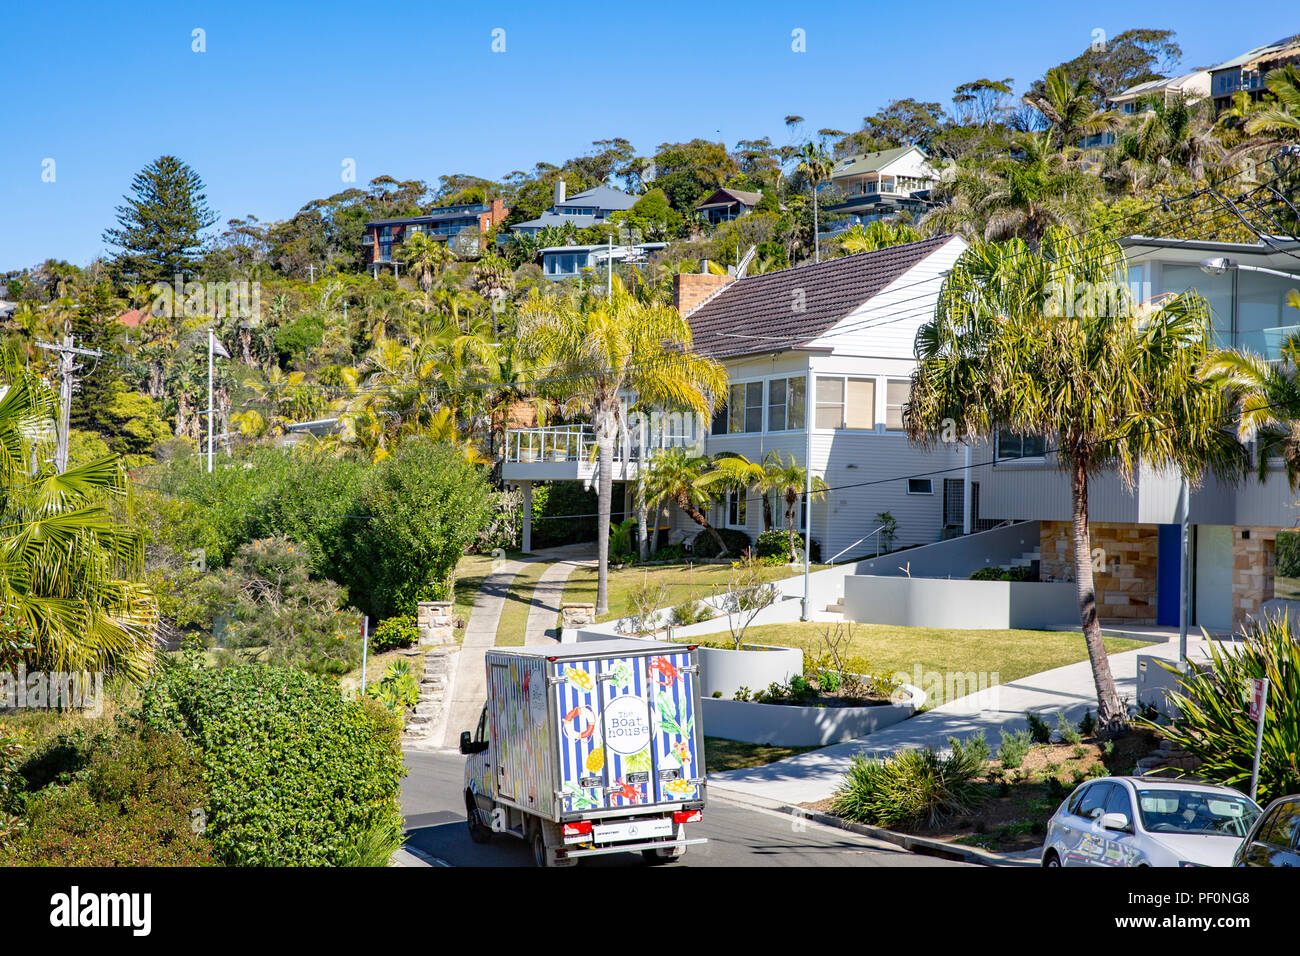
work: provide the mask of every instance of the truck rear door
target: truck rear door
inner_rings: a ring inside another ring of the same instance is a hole
[[[560,732],[560,784],[564,797],[561,811],[567,813],[701,800],[703,772],[699,753],[700,737],[695,726],[696,678],[689,650],[556,662],[557,692],[553,699]]]

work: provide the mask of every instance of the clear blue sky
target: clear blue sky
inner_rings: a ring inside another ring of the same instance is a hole
[[[596,5],[574,20],[574,6],[539,3],[191,2],[8,3],[0,29],[6,108],[0,135],[0,270],[29,266],[51,256],[83,264],[105,250],[100,237],[136,170],[163,153],[174,153],[198,169],[220,220],[252,214],[265,221],[288,217],[305,202],[342,190],[341,162],[355,159],[358,186],[381,174],[435,181],[440,174],[463,172],[493,177],[583,153],[592,140],[622,135],[644,153],[665,140],[787,138],[783,115],[804,115],[809,128],[857,129],[863,117],[896,97],[948,102],[954,85],[983,76],[1015,78],[1018,89],[1088,46],[1097,27],[1112,35],[1131,27],[1174,28],[1188,68],[1208,65],[1300,29],[1294,0],[1256,0],[1246,16],[1225,15],[1223,4],[1197,0],[1140,9],[1119,0],[1049,4],[1020,0],[789,4],[676,2]],[[193,29],[206,30],[206,53],[191,52]],[[493,29],[505,29],[506,52],[491,52]],[[793,53],[794,29],[806,31],[806,53]],[[54,159],[55,182],[42,182],[44,160]]]

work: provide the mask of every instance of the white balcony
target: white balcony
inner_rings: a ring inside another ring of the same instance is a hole
[[[505,480],[587,480],[595,475],[598,467],[598,452],[594,428],[589,423],[508,430],[506,437],[502,476]],[[632,427],[615,439],[612,480],[619,481],[635,479],[640,464],[660,449],[671,447],[693,448],[698,440],[693,427],[687,424],[678,427]]]

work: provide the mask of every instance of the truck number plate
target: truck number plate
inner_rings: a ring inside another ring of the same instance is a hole
[[[662,819],[634,821],[615,824],[598,825],[593,828],[593,837],[596,842],[623,841],[631,841],[673,835],[673,825],[670,819]]]

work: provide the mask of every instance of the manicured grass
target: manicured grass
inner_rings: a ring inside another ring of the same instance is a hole
[[[551,562],[534,562],[527,564],[513,580],[508,591],[498,624],[495,642],[497,646],[522,646],[525,641],[525,628],[531,605],[531,600],[538,581],[544,572],[551,566]]]
[[[720,593],[727,590],[727,584],[733,572],[730,564],[673,565],[635,566],[610,570],[608,598],[609,612],[596,618],[599,623],[627,616],[629,591],[648,581],[652,587],[662,583],[666,589],[665,606],[674,606],[692,599],[702,600],[711,596],[715,590]],[[569,578],[562,599],[567,603],[585,602],[596,603],[597,571],[595,567],[578,567]],[[763,568],[764,580],[776,580],[789,577],[796,572],[787,566]],[[826,566],[813,565],[812,570],[819,570]]]
[[[895,673],[907,674],[907,681],[915,684],[918,665],[923,676],[928,672],[988,675],[986,686],[1013,681],[1040,672],[1087,659],[1087,651],[1083,635],[1074,632],[1025,630],[951,630],[863,624],[853,624],[851,638],[840,652],[846,656],[865,658],[871,673],[892,677]],[[824,623],[790,623],[750,627],[744,636],[747,642],[793,646],[817,656],[826,654],[826,637],[837,625]],[[1147,646],[1145,642],[1119,638],[1104,638],[1108,654]],[[932,698],[927,707],[943,702]]]
[[[760,766],[796,755],[816,748],[810,747],[785,747],[747,743],[714,737],[704,736],[706,773],[718,772],[735,769],[742,769]]]
[[[474,554],[463,556],[458,563],[454,597],[454,612],[463,622],[467,622],[478,592],[485,578],[491,571],[495,558],[491,555]],[[514,560],[520,556],[520,552],[508,552],[505,556],[505,560]],[[457,628],[457,641],[463,637],[463,629]]]

